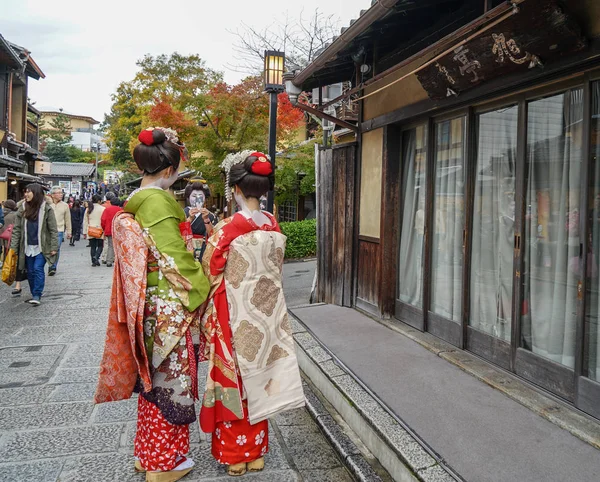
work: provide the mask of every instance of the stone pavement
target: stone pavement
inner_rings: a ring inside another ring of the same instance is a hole
[[[83,240],[73,248],[64,243],[57,275],[47,279],[46,290],[39,308],[23,302],[30,296],[26,282],[20,298],[12,298],[8,286],[0,286],[0,482],[144,481],[144,476],[133,472],[133,438],[135,434],[136,399],[95,406],[92,402],[104,340],[107,310],[110,297],[112,270],[103,266],[93,269]],[[284,414],[271,421],[271,445],[264,472],[246,475],[242,480],[283,482],[292,481],[344,482],[352,479],[306,410],[302,409]],[[229,480],[223,467],[214,462],[205,436],[193,424],[191,454],[197,466],[183,481],[206,481]],[[294,267],[286,264],[286,270],[294,275]]]

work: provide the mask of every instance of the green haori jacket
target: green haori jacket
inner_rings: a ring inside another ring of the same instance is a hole
[[[41,208],[41,233],[40,246],[42,253],[48,264],[52,264],[56,261],[56,256],[49,253],[58,251],[58,235],[56,219],[53,210],[49,204],[44,202]],[[18,209],[12,235],[11,247],[18,256],[18,270],[25,270],[25,245],[26,233],[24,212],[25,208],[24,203]]]
[[[186,220],[183,209],[169,193],[161,189],[155,188],[142,188],[133,194],[124,208],[125,212],[131,213],[143,229],[149,232],[159,252],[171,258],[174,262],[180,274],[188,280],[193,288],[188,292],[190,301],[182,303],[188,311],[195,311],[206,299],[209,292],[209,283],[200,264],[195,260],[192,253],[188,251],[185,243],[181,235],[179,225]],[[148,273],[147,286],[159,286],[159,272]]]

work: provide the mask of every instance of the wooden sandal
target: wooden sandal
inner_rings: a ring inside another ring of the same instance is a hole
[[[228,475],[233,476],[241,476],[245,474],[247,470],[247,464],[245,463],[241,463],[237,464],[229,465],[227,471]]]
[[[249,472],[258,472],[263,470],[265,465],[264,458],[265,457],[261,457],[251,462],[247,463],[247,468]]]
[[[190,472],[194,468],[190,467],[191,468],[180,470],[174,470],[163,472],[146,472],[146,482],[175,482],[182,478]]]

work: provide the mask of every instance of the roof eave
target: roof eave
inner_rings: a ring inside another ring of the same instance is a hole
[[[22,68],[23,63],[19,56],[12,47],[9,41],[7,41],[0,33],[0,48],[5,51],[14,62],[13,67]]]
[[[386,16],[400,0],[374,0],[372,6],[366,11],[353,23],[346,29],[342,31],[339,37],[335,40],[315,59],[304,69],[297,74],[292,81],[297,87],[302,87],[303,83],[331,60],[349,44],[360,35],[366,31],[372,24]]]

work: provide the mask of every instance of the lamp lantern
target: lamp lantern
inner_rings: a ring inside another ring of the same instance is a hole
[[[278,93],[284,91],[284,85],[283,76],[284,72],[285,56],[284,52],[266,50],[264,56],[264,77],[265,91],[271,93],[275,92]]]

